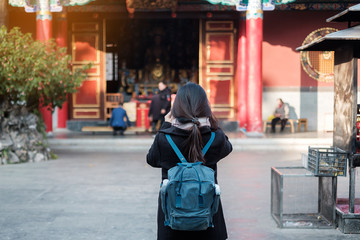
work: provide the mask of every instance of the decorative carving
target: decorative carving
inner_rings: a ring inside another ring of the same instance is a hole
[[[127,7],[131,9],[131,8],[138,9],[152,9],[150,10],[157,9],[170,9],[175,10],[177,6],[178,2],[177,0],[126,0]]]
[[[61,12],[62,10],[62,6],[69,6],[84,5],[90,2],[95,1],[93,0],[9,0],[9,5],[16,7],[24,7],[26,12],[34,12],[41,11],[45,8],[46,11],[55,12]]]
[[[96,0],[59,0],[61,1],[57,1],[61,3],[61,5],[66,6],[84,5],[90,2],[94,1]]]
[[[337,1],[336,3],[329,3],[331,2],[324,3],[320,3],[320,1],[319,1],[315,3],[300,3],[302,4],[294,3],[284,4],[280,5],[276,5],[276,10],[315,10],[319,11],[332,10],[344,10],[351,6],[353,4],[349,3],[341,3],[341,1]]]

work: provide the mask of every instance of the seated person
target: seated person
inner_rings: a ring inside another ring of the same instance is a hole
[[[284,129],[286,124],[289,117],[289,108],[287,104],[286,105],[280,97],[277,101],[278,105],[275,110],[274,113],[275,118],[272,119],[271,126],[272,124],[271,132],[274,133],[275,133],[275,127],[278,121],[281,121],[281,131],[282,133]]]
[[[125,110],[123,107],[123,103],[121,101],[118,108],[112,110],[112,114],[110,120],[110,126],[113,127],[113,135],[115,136],[118,130],[120,133],[120,135],[124,135],[124,131],[126,130],[127,126],[129,126],[131,125],[129,119]],[[125,123],[124,118],[126,118],[127,124]]]

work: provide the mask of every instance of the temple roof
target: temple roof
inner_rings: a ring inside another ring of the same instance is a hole
[[[358,4],[351,7],[332,17],[327,19],[326,21],[329,22],[360,22],[360,4]]]
[[[313,42],[303,46],[297,48],[296,51],[332,51],[337,49],[340,47],[354,47],[354,57],[360,57],[360,25],[354,27],[331,33]]]
[[[206,12],[211,11],[232,12],[236,12],[236,6],[227,6],[219,4],[212,4],[205,0],[159,0],[155,3],[161,6],[157,8],[155,7],[150,8],[138,7],[135,11],[146,12],[155,12],[160,9],[163,11],[190,12]],[[304,11],[311,10],[319,11],[334,10],[344,10],[355,4],[360,2],[357,0],[348,0],[344,1],[334,0],[297,0],[288,4],[275,5],[275,10],[285,11],[286,10]],[[69,12],[126,12],[127,5],[126,2],[131,3],[135,3],[136,1],[137,6],[145,5],[156,1],[134,0],[97,0],[89,2],[88,4],[78,6],[73,6],[67,7]],[[165,6],[170,2],[175,2],[176,7],[166,8]],[[10,7],[10,11],[23,11],[23,9]],[[9,0],[11,1],[20,2],[26,0]],[[87,0],[76,0],[81,2]]]

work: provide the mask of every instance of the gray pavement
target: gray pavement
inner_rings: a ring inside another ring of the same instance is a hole
[[[120,152],[86,151],[73,149],[72,151],[59,149],[55,151],[58,155],[59,159],[46,162],[0,166],[0,239],[22,239],[26,240],[59,239],[99,239],[110,240],[114,239],[129,240],[156,240],[156,214],[160,175],[160,170],[149,167],[145,161],[146,150],[141,150]],[[222,197],[224,212],[230,240],[303,239],[359,239],[359,235],[345,235],[335,229],[318,230],[314,229],[278,229],[270,214],[270,166],[301,166],[300,151],[236,151],[226,158],[219,165],[219,181],[222,188]],[[347,181],[341,180],[339,184],[345,186]]]

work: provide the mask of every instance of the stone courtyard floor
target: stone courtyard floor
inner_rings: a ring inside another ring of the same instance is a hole
[[[156,240],[156,217],[157,201],[160,179],[160,170],[152,168],[145,163],[146,150],[132,150],[115,152],[74,149],[70,151],[59,149],[55,151],[59,159],[46,162],[0,166],[0,239],[53,240],[71,239],[138,240]],[[222,192],[223,207],[228,230],[229,240],[304,239],[359,239],[359,235],[346,235],[335,229],[279,229],[270,214],[270,166],[301,166],[300,151],[236,151],[219,163],[218,177]],[[339,181],[339,185],[346,186],[345,178]]]

